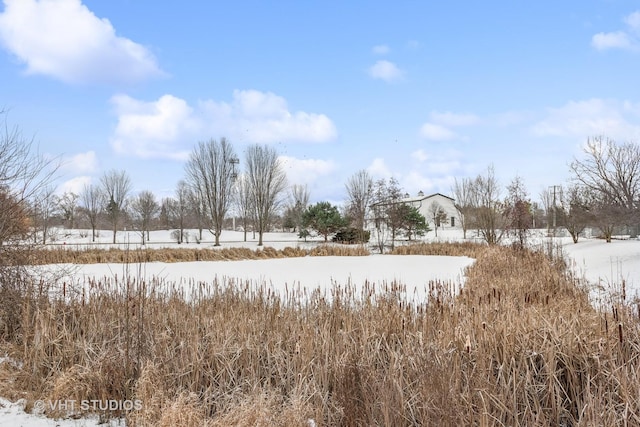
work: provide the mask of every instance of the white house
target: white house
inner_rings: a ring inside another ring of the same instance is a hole
[[[429,224],[433,225],[433,211],[438,205],[444,213],[443,218],[438,225],[440,227],[455,227],[459,225],[458,212],[455,206],[455,199],[437,192],[426,196],[421,190],[416,197],[410,197],[407,193],[401,202],[408,204],[417,208],[420,213],[424,216]]]

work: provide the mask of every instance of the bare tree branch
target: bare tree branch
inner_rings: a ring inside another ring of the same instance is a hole
[[[268,223],[279,207],[282,202],[280,197],[286,187],[286,175],[277,154],[276,150],[268,146],[252,145],[246,150],[246,172],[259,235],[259,240],[258,245],[262,247],[263,241],[263,234],[267,229]]]

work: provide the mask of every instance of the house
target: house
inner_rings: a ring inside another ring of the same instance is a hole
[[[407,194],[397,202],[409,205],[415,207],[425,218],[428,224],[432,227],[434,226],[434,212],[440,213],[435,220],[437,227],[455,227],[459,225],[458,222],[459,214],[455,206],[455,200],[448,196],[438,193],[426,195],[421,190],[415,198]],[[374,217],[370,217],[369,221],[375,221]]]
[[[455,199],[437,192],[426,196],[421,190],[416,197],[412,197],[408,194],[400,201],[417,208],[420,213],[424,216],[429,224],[433,225],[434,219],[434,210],[442,212],[441,217],[436,220],[438,227],[456,227],[458,224],[458,212],[455,206]]]

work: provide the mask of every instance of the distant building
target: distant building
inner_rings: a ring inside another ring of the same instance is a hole
[[[434,222],[433,206],[437,206],[438,211],[442,212],[441,217],[437,218],[437,225],[439,228],[444,227],[455,227],[459,226],[458,221],[458,212],[454,204],[455,200],[448,196],[438,193],[427,195],[420,191],[417,196],[412,197],[408,194],[397,202],[409,205],[417,208],[420,214],[424,216],[428,224],[433,228]],[[375,221],[371,217],[370,221]]]
[[[440,227],[454,227],[458,226],[458,212],[455,206],[455,200],[448,196],[438,193],[425,196],[421,190],[416,197],[410,197],[407,193],[400,203],[405,203],[417,208],[420,213],[424,216],[429,224],[433,227],[433,218],[432,207],[435,203],[439,205],[444,213],[443,217],[437,225]]]

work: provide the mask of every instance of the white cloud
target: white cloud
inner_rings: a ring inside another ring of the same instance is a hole
[[[144,158],[160,158],[187,159],[188,151],[183,145],[186,139],[191,143],[196,142],[192,140],[200,126],[199,122],[193,116],[193,109],[183,100],[170,95],[165,95],[153,102],[145,102],[136,100],[126,95],[115,95],[111,100],[118,116],[118,122],[111,143],[116,152]]]
[[[635,11],[624,18],[624,21],[627,27],[626,29],[612,32],[602,32],[595,34],[592,38],[592,45],[595,49],[599,50],[618,49],[636,51],[640,51],[640,40],[635,36],[640,33],[640,11]]]
[[[366,169],[374,178],[382,179],[386,179],[394,175],[386,164],[384,159],[380,158],[375,158],[372,162]]]
[[[91,184],[92,180],[91,176],[78,176],[64,182],[58,186],[56,190],[56,194],[73,193],[80,195],[84,188],[86,186]]]
[[[420,130],[420,135],[426,139],[439,141],[455,139],[459,136],[450,128],[476,125],[482,122],[477,115],[467,113],[463,114],[459,114],[450,112],[442,112],[432,111],[429,115],[429,121],[423,124]]]
[[[430,157],[422,148],[411,153],[411,157],[419,162],[424,162],[430,158]]]
[[[144,158],[170,158],[180,160],[186,159],[194,143],[200,140],[225,137],[234,142],[257,143],[296,142],[324,142],[334,139],[337,133],[335,126],[327,116],[303,111],[290,112],[285,99],[272,93],[250,90],[242,91],[236,90],[230,103],[207,100],[199,102],[196,107],[192,107],[184,100],[171,95],[165,95],[154,101],[148,102],[140,101],[126,95],[118,95],[111,98],[119,120],[110,143],[117,152]]]
[[[430,140],[434,140],[438,141],[449,140],[456,138],[456,133],[449,129],[441,125],[427,122],[429,123],[423,124],[420,130],[420,135],[424,138]]]
[[[372,52],[375,54],[380,55],[384,55],[389,53],[390,51],[390,49],[388,45],[384,44],[380,45],[377,45],[372,48]]]
[[[245,139],[251,142],[258,143],[291,142],[324,142],[332,140],[336,137],[337,131],[332,121],[325,115],[301,111],[291,112],[285,99],[270,92],[262,92],[254,90],[234,90],[232,103],[217,102],[209,100],[201,103],[204,114],[211,126],[211,130],[216,134],[238,139]]]
[[[474,125],[480,123],[479,117],[473,114],[458,114],[450,112],[431,112],[430,115],[430,120],[441,125],[454,127],[461,126],[469,126]]]
[[[632,31],[640,31],[640,11],[636,11],[629,15],[623,20]]]
[[[320,178],[328,175],[332,173],[336,170],[336,165],[332,160],[312,159],[303,159],[287,156],[279,156],[287,176],[289,183],[294,184],[313,184]]]
[[[416,196],[419,191],[421,191],[427,195],[433,191],[435,186],[434,180],[426,176],[421,172],[413,170],[415,171],[411,171],[400,179],[400,184],[404,190],[408,192],[412,196]]]
[[[486,121],[496,126],[501,127],[508,127],[512,126],[517,125],[531,121],[533,113],[526,111],[505,111],[507,112],[498,113],[493,115],[489,117]]]
[[[62,159],[62,164],[61,168],[66,171],[77,173],[90,173],[95,172],[98,168],[98,163],[95,151],[87,151],[89,152],[75,154],[75,155],[66,157]]]
[[[464,171],[462,163],[463,153],[457,150],[440,148],[431,151],[422,148],[409,153],[412,162],[401,156],[390,161],[380,157],[374,159],[366,169],[374,179],[388,179],[392,177],[397,179],[403,191],[415,196],[420,190],[426,194],[434,192],[441,192],[449,195],[454,178]]]
[[[582,138],[600,135],[605,135],[612,138],[627,139],[638,139],[640,135],[640,104],[634,104],[627,101],[623,102],[614,100],[591,99],[582,101],[571,101],[561,107],[548,109],[546,118],[533,125],[531,129],[535,136],[574,136]]]
[[[378,79],[390,82],[396,81],[402,78],[404,74],[402,70],[398,68],[395,64],[389,61],[385,60],[379,60],[372,66],[368,70],[370,76],[375,79]]]
[[[26,65],[26,74],[40,74],[50,76],[67,83],[120,82],[132,82],[163,75],[150,51],[146,48],[126,38],[116,35],[115,29],[107,19],[100,19],[79,0],[4,0],[5,10],[0,15],[0,43],[10,52]]]
[[[622,31],[617,32],[603,33],[599,33],[595,34],[592,38],[592,46],[598,50],[604,50],[617,48],[620,49],[632,49],[634,45],[633,41],[628,34]]]

